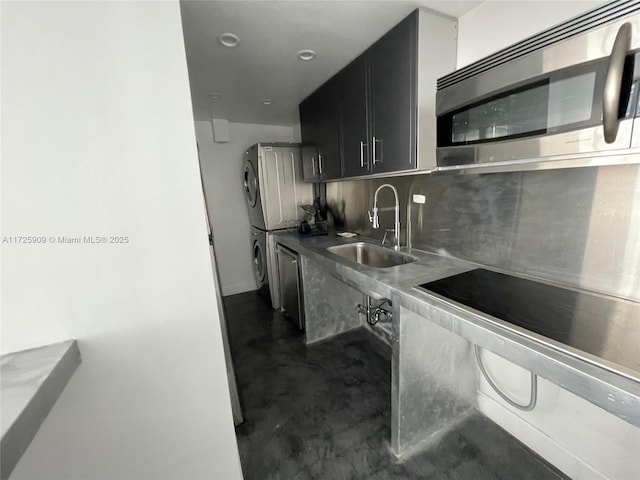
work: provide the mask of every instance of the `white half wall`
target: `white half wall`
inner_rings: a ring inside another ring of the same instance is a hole
[[[34,235],[46,239],[44,244],[2,242],[1,348],[4,353],[77,337],[83,361],[12,474],[12,479],[242,479],[233,425],[214,282],[208,244],[179,7],[178,1],[140,2],[3,2],[1,6],[2,239]],[[83,236],[106,237],[106,243],[85,243]],[[61,237],[81,240],[66,244]]]
[[[229,123],[229,129],[231,141],[227,143],[214,143],[211,122],[196,121],[196,129],[202,173],[210,219],[213,232],[221,286],[223,295],[229,295],[255,290],[257,286],[252,261],[251,227],[242,179],[245,150],[257,142],[288,142],[299,141],[299,128],[282,126]]]
[[[514,0],[510,1],[496,0],[489,0],[482,3],[458,19],[458,40],[457,69],[465,66],[510,45],[598,6],[609,2],[600,0],[596,1],[550,0]]]

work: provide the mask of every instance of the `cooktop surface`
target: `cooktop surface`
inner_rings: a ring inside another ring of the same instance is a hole
[[[482,269],[471,271],[423,284],[418,287],[512,324],[600,358],[631,371],[617,371],[640,380],[640,304],[586,292],[581,292]]]

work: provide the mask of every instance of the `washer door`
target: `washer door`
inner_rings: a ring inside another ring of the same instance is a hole
[[[258,193],[258,182],[254,166],[248,159],[245,163],[243,177],[243,183],[248,203],[250,207],[255,207],[257,201]]]
[[[259,240],[255,239],[253,247],[253,258],[254,272],[259,287],[265,283],[267,264],[265,253]]]

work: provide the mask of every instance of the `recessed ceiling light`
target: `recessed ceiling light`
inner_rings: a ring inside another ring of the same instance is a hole
[[[232,33],[221,33],[217,38],[218,43],[223,46],[231,48],[239,46],[240,41],[239,37]]]
[[[316,56],[316,52],[313,50],[309,49],[305,49],[300,51],[297,53],[298,58],[303,61],[308,61],[313,60]]]
[[[213,100],[218,100],[222,98],[222,95],[218,93],[207,93],[207,97]]]
[[[272,100],[270,99],[265,99],[264,101],[263,99],[263,104],[266,105],[270,105],[272,104]]]

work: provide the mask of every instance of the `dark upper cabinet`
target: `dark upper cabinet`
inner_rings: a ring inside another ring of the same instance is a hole
[[[372,173],[384,173],[416,169],[416,126],[417,102],[417,12],[413,13],[374,44],[369,53],[371,102],[370,150]]]
[[[307,172],[304,179],[315,181],[432,169],[436,168],[435,149],[435,87],[437,78],[455,69],[456,49],[456,21],[422,10],[416,10],[304,101],[300,106],[303,144],[317,145],[317,153],[313,148],[302,158]]]
[[[343,172],[346,177],[411,170],[416,168],[417,65],[417,41],[418,11],[415,11],[349,65],[339,74],[342,92],[342,122]]]
[[[368,122],[369,104],[367,87],[368,81],[368,55],[361,55],[344,69],[339,74],[341,88],[342,120],[343,173],[345,177],[361,176],[370,173],[369,134]]]
[[[299,105],[299,111],[301,123],[301,133],[303,142],[302,155],[302,165],[304,181],[321,181],[319,170],[317,165],[318,161],[318,146],[317,144],[320,121],[321,106],[314,95],[311,95]]]
[[[342,174],[341,163],[340,133],[341,125],[340,114],[341,110],[340,101],[340,90],[337,77],[334,77],[320,87],[299,105],[303,146],[303,172],[305,181],[321,181],[341,178]]]

